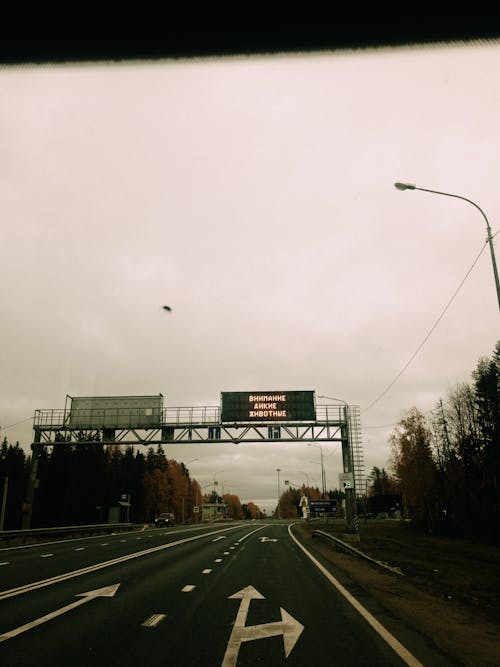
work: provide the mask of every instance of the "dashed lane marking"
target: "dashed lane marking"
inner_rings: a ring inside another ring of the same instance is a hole
[[[26,593],[41,588],[65,581],[69,579],[87,574],[137,558],[168,549],[200,539],[204,539],[220,532],[227,532],[227,529],[213,531],[209,533],[204,533],[171,542],[116,558],[102,562],[77,570],[68,572],[46,579],[37,581],[7,590],[0,591],[0,600]],[[228,530],[236,530],[242,527],[238,525]]]
[[[160,622],[161,622],[166,618],[166,614],[154,614],[141,624],[144,627],[149,627],[153,628],[158,626]]]
[[[212,569],[204,569],[202,572],[202,574],[210,574],[212,571]]]
[[[185,585],[181,590],[181,592],[187,592],[185,593],[191,592],[197,587],[194,585]]]
[[[55,555],[51,553],[47,553],[49,554],[43,554],[42,553],[41,558],[45,558],[52,557]]]

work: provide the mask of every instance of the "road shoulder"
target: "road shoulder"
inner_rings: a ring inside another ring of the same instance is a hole
[[[295,524],[292,529],[295,536],[318,557],[337,568],[358,587],[375,599],[380,606],[427,638],[444,654],[463,665],[473,667],[498,667],[498,625],[489,622],[483,618],[479,619],[473,610],[459,603],[439,599],[417,588],[409,578],[392,574],[371,563],[356,557],[339,551],[334,547],[313,537],[309,526],[302,524]]]

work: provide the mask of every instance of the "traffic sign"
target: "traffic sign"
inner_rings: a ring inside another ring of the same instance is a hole
[[[322,513],[331,513],[337,511],[337,502],[334,498],[333,500],[310,500],[310,508],[311,512]]]
[[[345,472],[343,473],[339,473],[339,486],[344,489],[354,489],[354,477],[352,472]]]

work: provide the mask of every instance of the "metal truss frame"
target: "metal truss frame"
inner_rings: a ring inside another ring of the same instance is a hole
[[[36,410],[33,421],[34,437],[32,462],[27,494],[27,502],[31,509],[34,498],[39,455],[45,446],[56,446],[65,444],[82,445],[94,445],[98,444],[128,446],[166,444],[232,443],[236,444],[257,442],[316,443],[341,442],[343,470],[353,474],[353,488],[346,488],[348,528],[357,533],[356,498],[361,493],[355,490],[363,488],[364,469],[359,406],[316,405],[316,422],[292,422],[274,421],[226,423],[221,421],[219,407],[192,407],[164,408],[160,421],[147,427],[137,422],[137,417],[131,413],[129,423],[124,427],[122,422],[119,427],[110,428],[110,415],[83,414],[71,424],[70,413],[66,410]],[[31,517],[31,510],[25,521],[28,528]]]

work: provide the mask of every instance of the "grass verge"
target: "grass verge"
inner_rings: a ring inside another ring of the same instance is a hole
[[[482,544],[477,542],[429,535],[419,532],[406,523],[390,520],[370,520],[359,524],[360,542],[353,544],[357,549],[374,559],[400,569],[417,587],[441,599],[463,603],[476,608],[478,612],[487,616],[491,621],[500,623],[500,547]],[[312,522],[307,524],[307,530],[312,533],[316,529],[330,533],[341,539],[345,532],[345,524],[341,522],[327,523]]]

